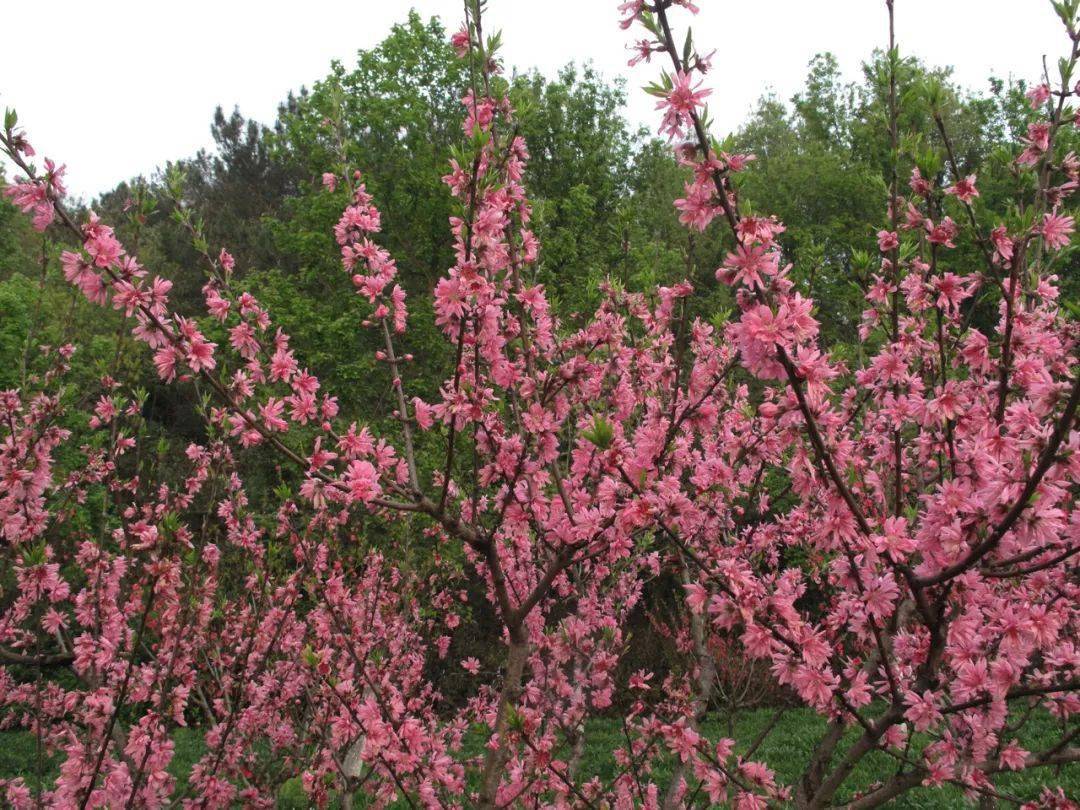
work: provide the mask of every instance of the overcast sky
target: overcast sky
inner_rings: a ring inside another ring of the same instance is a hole
[[[413,7],[426,17],[437,15],[453,30],[462,18],[461,0],[183,0],[36,0],[6,9],[7,26],[0,52],[0,106],[14,106],[39,153],[67,163],[70,190],[88,196],[210,144],[209,124],[215,105],[238,106],[245,115],[269,123],[287,92],[325,76],[332,58],[351,64],[356,50],[373,46]],[[811,55],[832,50],[848,77],[857,75],[860,62],[886,40],[885,0],[697,0],[703,11],[694,21],[695,39],[702,51],[718,48],[710,109],[720,131],[737,127],[763,93],[772,90],[785,100],[798,91]],[[1055,60],[1065,47],[1065,35],[1046,0],[896,0],[900,50],[936,65],[955,65],[957,78],[966,85],[983,89],[990,74],[1028,78],[1039,75],[1043,53]],[[628,35],[616,26],[618,0],[490,0],[486,30],[503,29],[505,62],[516,68],[537,68],[549,75],[571,60],[590,60],[604,75],[629,77],[631,120],[653,124],[652,100],[636,90],[656,74],[655,66],[626,67]]]

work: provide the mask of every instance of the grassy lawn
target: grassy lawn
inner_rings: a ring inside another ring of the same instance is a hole
[[[779,781],[789,784],[796,779],[824,725],[823,719],[807,710],[790,710],[754,756],[776,769]],[[1023,773],[1009,773],[999,776],[996,783],[1001,792],[1026,799],[1035,798],[1044,784],[1061,785],[1070,797],[1080,797],[1080,766],[1070,766],[1056,773],[1047,768]],[[615,774],[614,764],[610,752],[624,742],[618,720],[599,719],[590,723],[588,748],[581,766],[581,774],[596,775],[605,781]],[[0,732],[0,777],[24,776],[31,784],[36,752],[34,738],[27,732]],[[861,762],[839,799],[843,800],[853,792],[889,777],[895,771],[896,761],[886,754],[873,753]],[[202,737],[196,730],[180,729],[175,736],[175,755],[170,768],[182,787],[192,766],[204,752]],[[958,789],[947,787],[940,790],[915,789],[891,805],[898,808],[952,808],[964,806],[963,796]],[[1048,747],[1060,731],[1048,715],[1033,716],[1020,740],[1030,750]],[[769,709],[743,713],[736,725],[735,739],[752,740],[773,714]],[[282,790],[278,805],[283,808],[302,808],[308,805],[297,780],[293,780]],[[717,721],[709,721],[703,729],[712,740],[726,735],[726,726]],[[53,766],[46,780],[55,779],[56,772]],[[470,747],[479,752],[478,737]],[[660,784],[666,783],[665,774],[658,774]]]

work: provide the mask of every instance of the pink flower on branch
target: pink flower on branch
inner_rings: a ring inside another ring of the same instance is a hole
[[[962,202],[970,204],[974,198],[979,197],[979,193],[976,187],[976,175],[972,174],[962,179],[957,180],[955,184],[946,188],[944,193],[955,197]]]
[[[685,131],[694,115],[703,108],[705,98],[712,93],[710,89],[701,89],[701,81],[694,85],[692,75],[679,69],[675,74],[665,95],[656,105],[656,109],[664,112],[659,132],[667,134],[669,138],[680,137]]]
[[[1045,243],[1050,250],[1059,250],[1069,245],[1071,241],[1071,236],[1075,230],[1075,223],[1073,217],[1055,213],[1045,214],[1041,227],[1040,232]]]

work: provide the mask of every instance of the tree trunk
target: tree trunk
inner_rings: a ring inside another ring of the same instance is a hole
[[[341,810],[352,810],[353,804],[353,786],[355,782],[362,775],[364,762],[362,758],[366,743],[366,734],[361,734],[348,748],[341,766],[346,782],[342,792],[341,801]],[[371,687],[365,687],[362,697],[365,701],[373,695]]]
[[[693,704],[693,711],[689,721],[690,727],[697,732],[701,720],[705,717],[716,679],[716,661],[707,648],[705,627],[702,617],[698,614],[690,612],[691,627],[698,666],[698,682]],[[664,798],[663,807],[667,810],[677,807],[681,796],[680,786],[685,778],[686,764],[680,760],[675,762],[669,784]],[[684,581],[689,581],[686,575],[684,567]]]
[[[576,780],[578,770],[585,751],[586,738],[585,719],[584,717],[575,725],[568,735],[571,746],[571,752],[568,763],[568,773],[571,780]],[[579,683],[582,677],[580,661],[575,659],[573,670],[573,683]]]
[[[506,742],[506,738],[511,714],[521,693],[524,668],[528,657],[528,645],[523,632],[511,633],[506,673],[493,732],[498,741],[497,746],[487,748],[484,760],[479,808],[494,808],[496,804],[496,795],[510,752]]]

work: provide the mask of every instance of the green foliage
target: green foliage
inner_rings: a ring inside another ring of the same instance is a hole
[[[11,204],[6,197],[0,197],[0,278],[5,278],[12,273],[25,270],[33,264],[33,258],[36,239],[28,219]],[[0,188],[4,185],[3,167],[0,165]]]
[[[888,195],[879,170],[854,156],[858,153],[844,145],[853,126],[850,114],[840,115],[842,98],[804,100],[796,99],[796,107],[807,119],[790,118],[785,108],[774,99],[764,99],[752,119],[738,135],[739,148],[757,154],[756,165],[741,178],[740,192],[755,210],[776,215],[788,228],[781,240],[795,276],[818,302],[818,316],[828,340],[854,342],[862,301],[861,282],[868,278],[857,273],[853,250],[876,250],[873,231],[865,224],[882,218]]]
[[[614,430],[612,425],[600,415],[594,418],[591,428],[581,435],[600,450],[605,450],[609,449],[614,438]]]
[[[930,68],[913,59],[877,51],[864,66],[861,83],[844,82],[834,56],[820,53],[811,60],[804,90],[793,98],[790,109],[774,97],[765,97],[735,138],[739,150],[757,154],[757,162],[738,181],[743,201],[756,211],[777,215],[788,229],[781,238],[795,278],[815,299],[823,331],[829,343],[858,348],[857,326],[864,303],[863,290],[879,270],[874,232],[887,226],[888,187],[895,171],[900,193],[905,193],[912,169],[918,167],[924,177],[949,185],[959,175],[978,173],[979,198],[977,208],[980,227],[987,231],[1001,222],[1015,224],[1011,206],[1020,182],[1012,168],[1015,140],[1037,116],[1024,99],[1025,84],[990,79],[987,93],[975,94],[955,85],[948,70]],[[889,131],[889,59],[895,60],[897,80],[899,159],[894,168]],[[981,267],[982,259],[977,245],[962,240],[940,269]],[[1075,298],[1079,289],[1071,258],[1060,271],[1066,300]],[[984,327],[997,311],[993,300],[984,300],[975,314],[975,323]],[[949,199],[937,216],[967,217],[959,206]],[[1062,131],[1063,152],[1074,148],[1076,133]]]
[[[620,256],[619,222],[630,193],[626,168],[633,152],[633,138],[621,113],[626,98],[622,84],[607,85],[589,66],[580,71],[569,65],[551,82],[534,72],[515,77],[510,91],[520,130],[528,145],[530,154],[527,183],[535,209],[535,229],[542,246],[537,276],[564,314],[587,309],[597,302],[598,287]]]
[[[32,282],[21,274],[16,274],[0,282],[0,356],[8,360],[0,368],[0,389],[17,387],[21,382],[21,370],[26,341],[30,331],[34,295]]]

